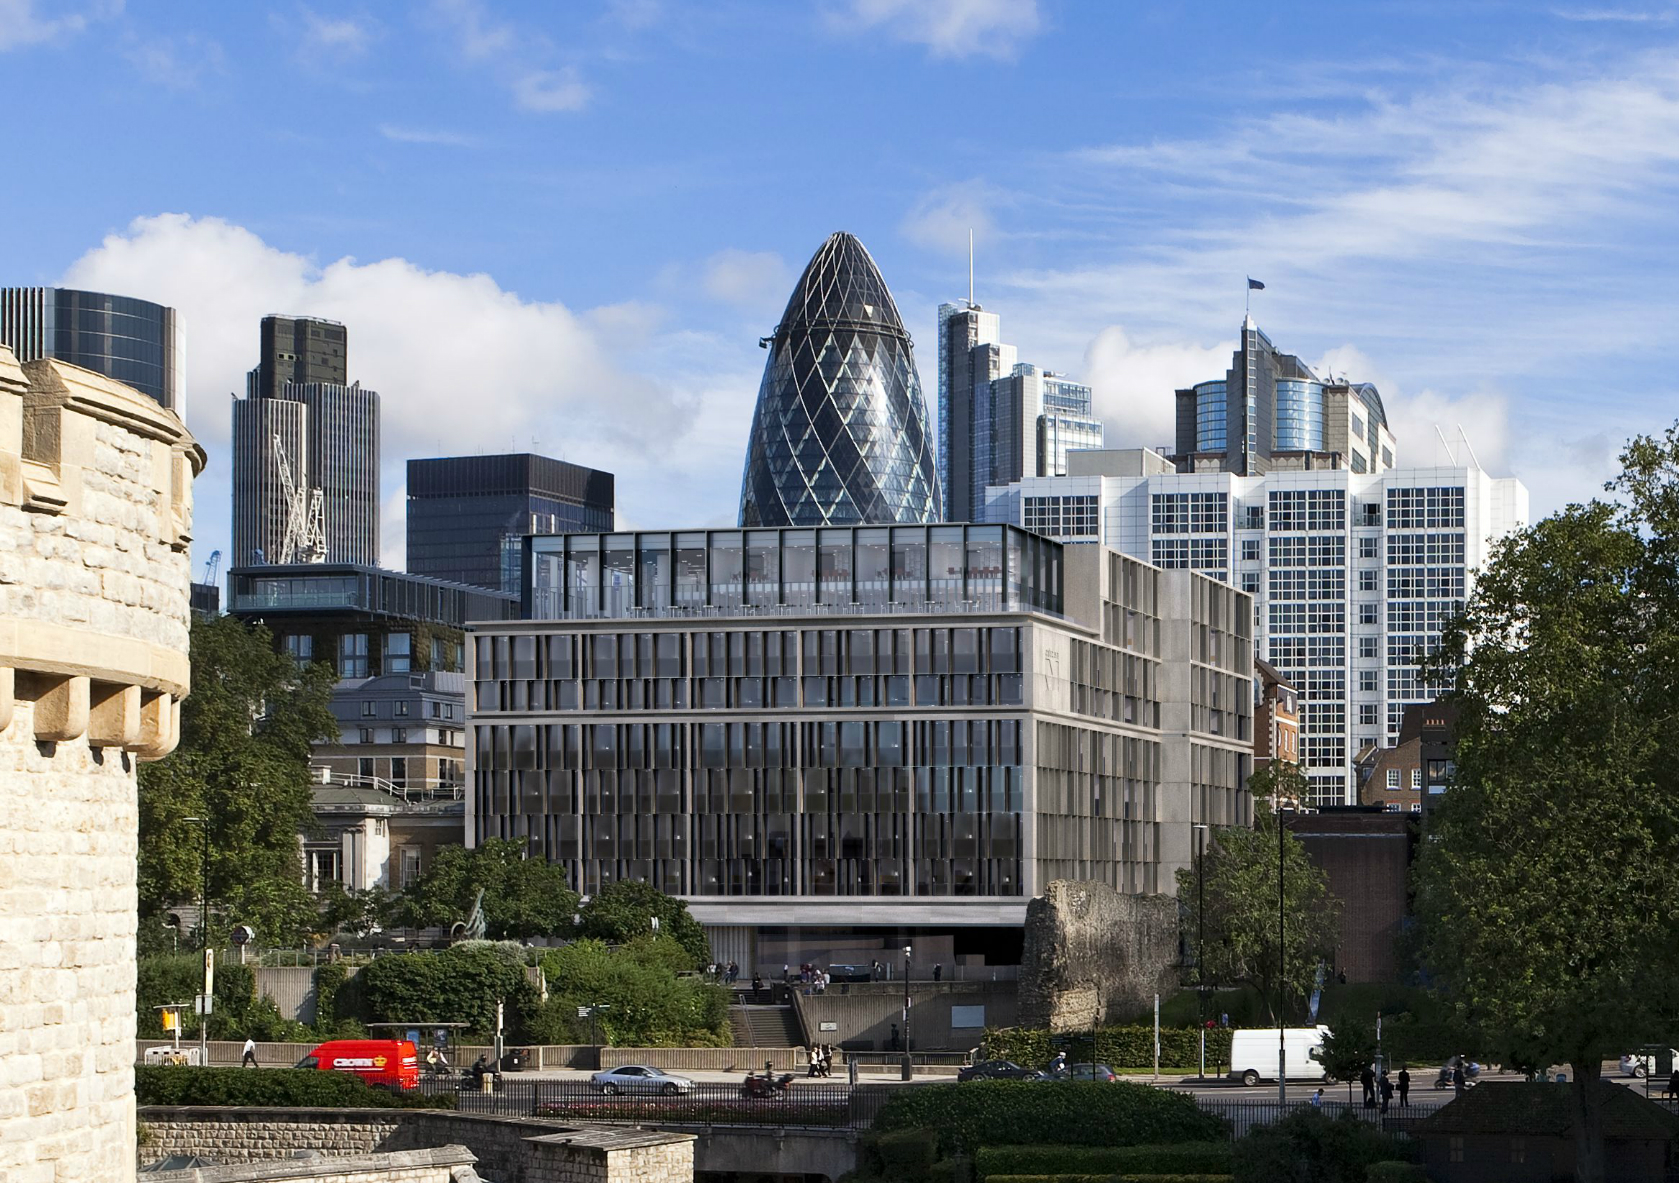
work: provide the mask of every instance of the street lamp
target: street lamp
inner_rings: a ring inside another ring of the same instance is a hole
[[[1286,995],[1285,896],[1284,837],[1281,816],[1282,808],[1281,791],[1276,794],[1275,818],[1278,831],[1279,907],[1278,915],[1279,929],[1279,988],[1278,1011],[1279,1035],[1279,1105],[1286,1105],[1286,1018],[1283,1011]]]
[[[202,888],[200,926],[200,943],[203,965],[202,1000],[198,1008],[200,1019],[200,1066],[208,1066],[208,1029],[213,989],[213,955],[208,946],[210,822],[206,817],[185,817],[184,821],[200,825],[203,837],[203,845],[201,858]]]
[[[901,1079],[905,1081],[911,1080],[913,1076],[911,1052],[911,1004],[910,981],[912,946],[903,946],[904,964],[903,1033],[904,1037],[904,1047],[901,1065]]]
[[[210,823],[207,818],[195,817],[185,817],[183,821],[200,825],[202,829],[203,845],[201,861],[202,883],[200,930],[200,941],[201,951],[207,948],[209,913],[209,873]]]
[[[1198,823],[1193,826],[1197,840],[1197,940],[1198,1000],[1200,1059],[1198,1080],[1205,1080],[1205,1034],[1206,1028],[1205,995],[1206,984],[1205,979],[1204,899],[1205,889],[1205,838],[1210,826]]]

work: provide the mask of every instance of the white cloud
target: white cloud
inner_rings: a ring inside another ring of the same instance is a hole
[[[378,133],[386,139],[399,143],[462,148],[476,147],[478,142],[468,135],[442,129],[419,128],[383,123],[378,126]]]
[[[571,66],[554,70],[536,70],[523,74],[514,80],[513,87],[516,104],[523,110],[543,113],[577,111],[586,106],[591,96],[590,88],[582,81],[576,69]]]
[[[47,42],[81,33],[92,20],[115,14],[122,9],[121,0],[107,0],[86,6],[83,11],[65,11],[68,5],[57,0],[46,6],[57,15],[45,16],[38,10],[35,0],[0,0],[0,51]]]
[[[195,87],[209,74],[222,74],[226,68],[226,55],[219,42],[194,34],[178,38],[160,37],[130,39],[122,53],[147,82],[173,89],[190,89]]]
[[[475,0],[434,0],[433,11],[454,35],[456,45],[465,59],[474,63],[492,60],[516,48],[517,38],[514,29],[506,23],[496,22],[485,13],[482,5]]]
[[[965,255],[968,249],[970,229],[979,240],[991,236],[996,230],[988,205],[997,198],[995,192],[983,182],[970,181],[939,188],[922,196],[901,222],[900,230],[911,242],[928,249],[951,255]]]
[[[85,254],[61,278],[67,285],[138,293],[180,309],[186,339],[189,425],[210,453],[210,468],[197,484],[199,550],[227,546],[230,398],[256,359],[259,319],[272,312],[312,315],[343,321],[349,328],[349,376],[380,392],[386,558],[400,555],[397,512],[406,458],[531,448],[617,473],[620,505],[629,517],[666,523],[733,516],[741,453],[757,381],[751,344],[654,330],[662,326],[662,310],[632,303],[579,313],[560,304],[524,300],[486,276],[427,271],[401,258],[362,263],[349,257],[325,264],[276,248],[250,231],[220,219],[171,214],[139,219]]]
[[[730,249],[713,255],[706,261],[701,284],[707,294],[723,302],[750,309],[760,309],[768,305],[778,305],[786,300],[793,278],[787,265],[778,253],[770,252],[752,252]]]
[[[1036,0],[851,0],[847,8],[829,13],[829,26],[844,33],[862,33],[880,29],[899,40],[927,46],[933,57],[963,58],[977,54],[1002,59],[1013,58],[1023,44],[1039,32],[1040,19]]]
[[[1089,345],[1084,358],[1084,378],[1092,387],[1094,409],[1107,425],[1107,447],[1174,447],[1175,421],[1174,391],[1225,373],[1235,341],[1207,346],[1183,342],[1164,342],[1145,345],[1134,344],[1123,327],[1115,325],[1102,330]]]
[[[305,6],[298,11],[303,26],[298,56],[311,63],[323,56],[344,59],[359,56],[365,52],[372,39],[372,30],[369,25],[349,17],[325,16]]]

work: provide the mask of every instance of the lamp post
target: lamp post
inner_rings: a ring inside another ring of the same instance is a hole
[[[911,1007],[910,978],[912,951],[912,946],[907,945],[903,947],[904,961],[904,984],[903,1017],[904,1048],[901,1066],[901,1079],[907,1081],[913,1079],[913,1069],[911,1053]]]
[[[210,824],[209,818],[187,817],[182,820],[201,826],[203,841],[201,860],[202,888],[200,926],[200,947],[203,964],[203,976],[201,1000],[199,1007],[200,1025],[200,1066],[208,1066],[207,1038],[213,988],[213,954],[208,945]]]
[[[1281,817],[1282,808],[1281,795],[1279,791],[1276,796],[1275,818],[1278,832],[1279,904],[1278,918],[1279,924],[1279,988],[1278,1011],[1279,1035],[1279,1105],[1286,1105],[1286,1019],[1283,1011],[1286,995],[1285,896],[1284,853],[1284,838]]]
[[[1205,1080],[1205,1046],[1206,1016],[1205,1012],[1204,911],[1205,880],[1204,875],[1205,840],[1209,827],[1205,824],[1195,824],[1197,843],[1197,943],[1199,1056],[1200,1058],[1198,1080]]]

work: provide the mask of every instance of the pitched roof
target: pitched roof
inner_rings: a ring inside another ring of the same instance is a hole
[[[1494,1134],[1572,1137],[1574,1120],[1572,1083],[1484,1082],[1429,1115],[1414,1128],[1416,1136]],[[1601,1079],[1593,1085],[1602,1105],[1605,1138],[1679,1140],[1679,1117],[1627,1087]]]

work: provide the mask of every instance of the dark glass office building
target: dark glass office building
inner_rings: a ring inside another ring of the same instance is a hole
[[[742,483],[740,524],[747,527],[919,523],[943,520],[935,452],[910,340],[892,297],[868,252],[853,235],[835,232],[808,263],[772,336],[751,429]]]
[[[613,474],[531,453],[410,460],[407,465],[407,567],[414,574],[517,593],[521,584],[521,547],[524,536],[609,531],[615,526],[615,484]]]
[[[1161,570],[1097,546],[1064,546],[1008,525],[935,525],[620,533],[529,539],[525,620],[471,628],[468,841],[509,838],[566,867],[578,891],[636,878],[683,897],[710,932],[715,953],[750,970],[801,962],[869,964],[913,938],[918,959],[973,969],[1018,964],[1027,901],[1054,879],[1095,879],[1130,892],[1168,892],[1190,858],[1192,824],[1241,824],[1252,819],[1245,788],[1252,747],[1252,598],[1198,573]]]
[[[184,418],[186,390],[176,310],[138,298],[62,288],[0,288],[0,343],[9,346],[21,362],[50,357],[89,369],[135,388]]]

